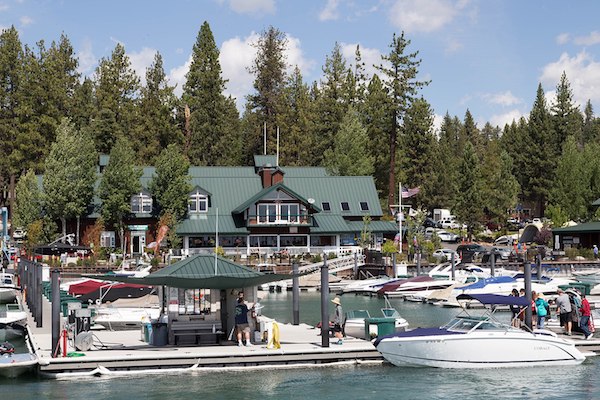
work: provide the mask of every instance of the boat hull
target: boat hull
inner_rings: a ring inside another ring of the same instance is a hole
[[[8,378],[15,378],[33,370],[38,364],[38,360],[36,356],[31,354],[13,354],[11,355],[4,355],[0,356],[0,376]]]
[[[0,304],[5,303],[11,303],[15,301],[17,293],[15,288],[0,288]]]
[[[585,360],[585,356],[570,342],[552,336],[519,332],[506,331],[500,332],[441,335],[414,337],[393,337],[383,338],[377,345],[377,349],[387,361],[397,366],[416,365],[420,366],[444,368],[506,368],[513,367],[574,365],[579,364]]]
[[[378,325],[374,324],[370,324],[369,329],[369,333],[370,337],[365,337],[365,319],[353,319],[351,320],[346,320],[344,330],[346,335],[351,337],[371,340],[373,338],[378,336]],[[395,332],[404,332],[409,325],[405,319],[401,318],[395,320]]]

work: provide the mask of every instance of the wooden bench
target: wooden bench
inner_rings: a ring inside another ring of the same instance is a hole
[[[203,336],[214,336],[216,344],[219,344],[223,335],[221,320],[208,320],[180,321],[176,320],[171,322],[171,331],[174,337],[174,344],[177,345],[178,337],[181,336],[195,336],[195,344],[199,344],[199,338]]]

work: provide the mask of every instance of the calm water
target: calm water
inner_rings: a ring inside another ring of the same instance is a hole
[[[484,370],[447,370],[423,368],[400,368],[386,365],[370,366],[353,366],[234,372],[190,373],[192,374],[141,378],[95,378],[72,381],[41,380],[30,378],[16,381],[0,380],[0,389],[12,399],[168,399],[260,399],[405,399],[493,399],[498,400],[519,398],[542,399],[600,399],[599,359],[592,357],[580,366],[558,370],[546,368],[531,368]],[[458,311],[400,301],[391,302],[414,327],[438,325],[446,321]],[[261,303],[265,306],[263,312],[284,322],[291,320],[291,294],[266,295]],[[315,324],[320,318],[320,295],[316,293],[301,293],[301,321]],[[367,309],[376,316],[384,302],[374,298],[346,295],[341,298],[344,309]]]

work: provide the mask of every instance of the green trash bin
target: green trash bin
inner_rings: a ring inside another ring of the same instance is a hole
[[[396,318],[387,317],[380,317],[376,318],[365,318],[365,337],[368,340],[372,339],[376,337],[382,337],[391,334],[395,333],[395,324]]]

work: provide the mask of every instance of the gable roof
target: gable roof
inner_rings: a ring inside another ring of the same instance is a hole
[[[600,232],[600,221],[595,221],[576,225],[562,228],[556,228],[551,231],[554,233],[566,234],[573,233],[583,233],[596,232]]]
[[[320,209],[312,204],[306,199],[292,190],[282,183],[279,183],[266,188],[265,188],[256,194],[234,209],[231,213],[237,214],[243,212],[255,203],[271,192],[280,190],[295,198],[310,208],[317,212],[321,211]]]

